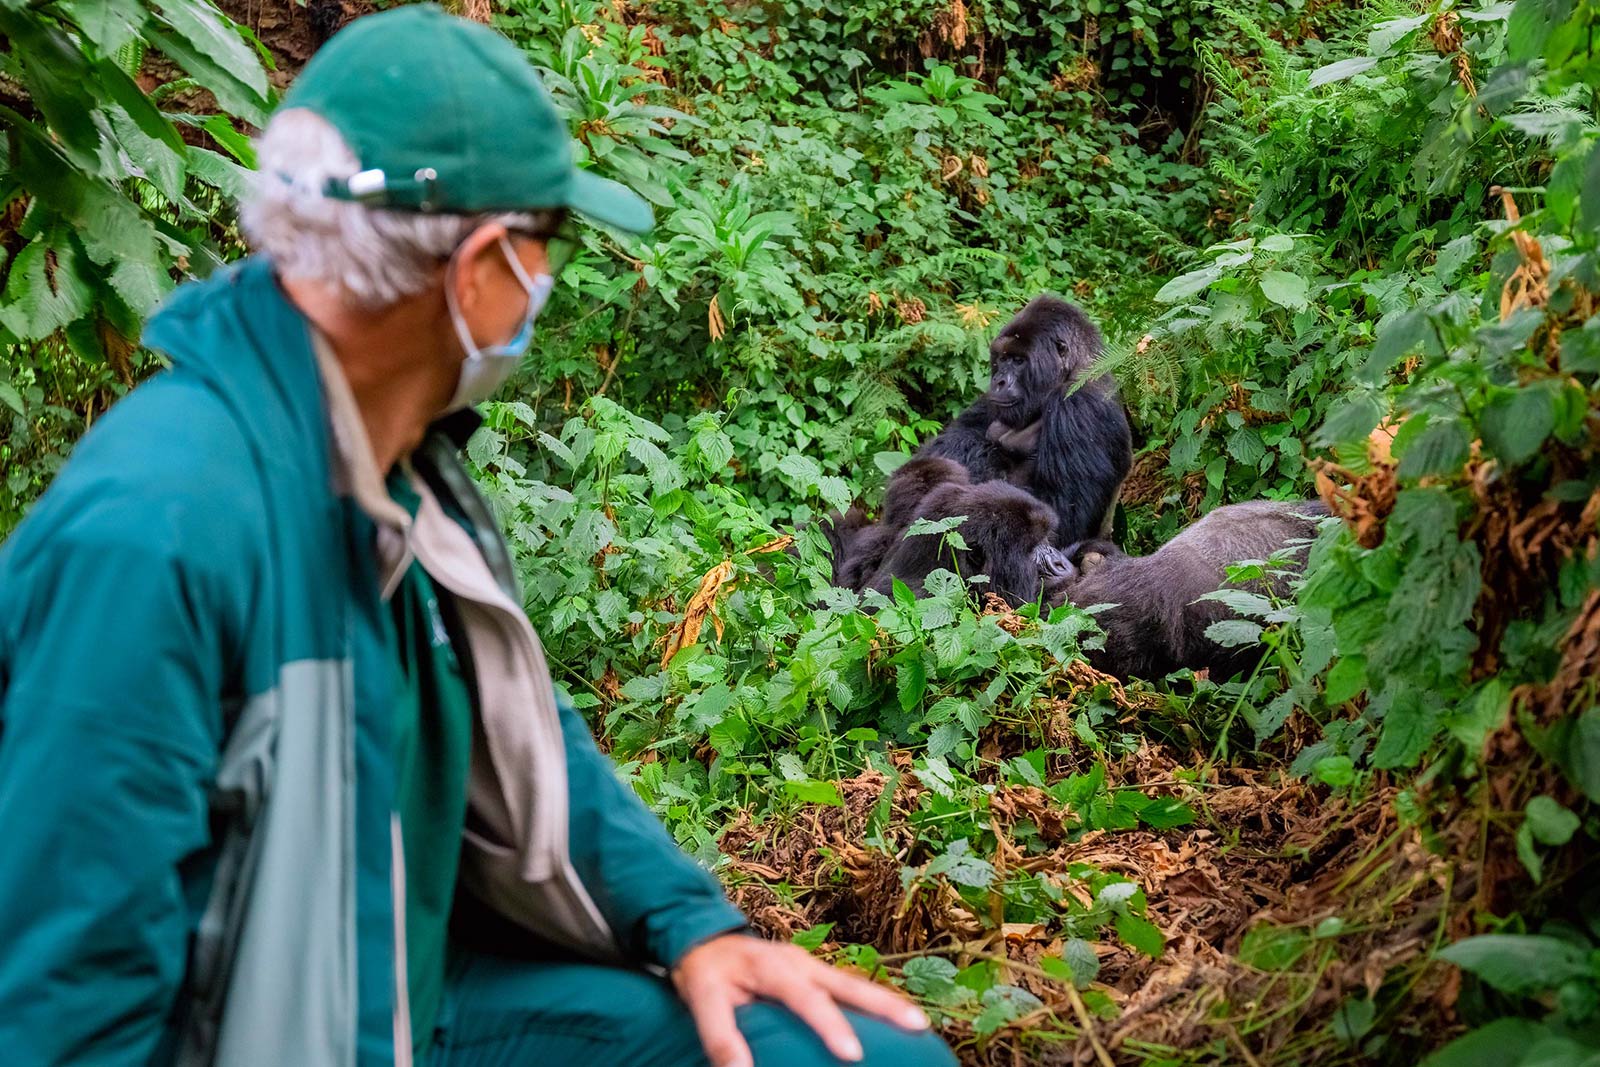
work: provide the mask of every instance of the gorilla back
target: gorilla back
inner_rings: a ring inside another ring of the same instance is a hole
[[[1132,462],[1131,432],[1113,381],[1108,376],[1081,380],[1104,349],[1100,334],[1081,309],[1048,295],[1035,298],[1002,329],[991,345],[990,390],[918,451],[918,456],[945,457],[964,465],[973,484],[1002,479],[1032,494],[1055,513],[1057,524],[1052,543],[1061,546],[1106,533],[1117,497]]]
[[[1270,558],[1295,540],[1315,537],[1318,517],[1328,514],[1321,502],[1280,502],[1260,500],[1220,507],[1193,524],[1151,555],[1132,558],[1098,542],[1092,552],[1078,554],[1079,576],[1056,585],[1052,592],[1081,607],[1116,604],[1096,616],[1107,635],[1105,649],[1088,653],[1091,664],[1118,676],[1161,677],[1179,668],[1206,669],[1218,680],[1251,669],[1262,655],[1259,647],[1225,648],[1205,635],[1210,624],[1235,616],[1222,602],[1198,598],[1226,586],[1226,567],[1241,560]],[[1257,583],[1255,590],[1283,598],[1289,594],[1291,581],[1304,567],[1303,549],[1284,573]]]

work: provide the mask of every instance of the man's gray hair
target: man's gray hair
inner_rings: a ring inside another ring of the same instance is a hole
[[[258,169],[241,207],[241,224],[253,248],[270,256],[282,277],[317,282],[340,290],[351,303],[370,308],[387,307],[426,288],[440,265],[473,230],[493,218],[516,228],[542,234],[555,225],[552,214],[479,216],[387,210],[324,195],[329,179],[345,179],[361,170],[360,161],[335,128],[322,117],[303,108],[276,112],[256,141]]]

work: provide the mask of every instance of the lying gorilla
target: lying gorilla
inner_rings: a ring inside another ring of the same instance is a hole
[[[975,485],[999,479],[1026,490],[1052,510],[1057,520],[1052,542],[1060,547],[1107,534],[1118,494],[1132,464],[1131,433],[1113,381],[1107,375],[1079,382],[1104,349],[1098,330],[1078,308],[1053,296],[1041,295],[1030,302],[999,333],[991,345],[990,389],[916,453],[918,457],[946,457],[964,466]]]
[[[1092,665],[1113,675],[1158,678],[1181,668],[1206,669],[1218,681],[1252,669],[1261,656],[1260,647],[1225,648],[1204,635],[1211,623],[1236,616],[1221,601],[1197,599],[1226,585],[1226,566],[1245,559],[1268,559],[1295,540],[1315,537],[1316,519],[1329,513],[1321,502],[1281,502],[1258,500],[1218,508],[1187,528],[1150,556],[1126,556],[1107,541],[1091,541],[1066,550],[1071,560],[1059,561],[1046,598],[1057,604],[1064,598],[1081,607],[1115,604],[1095,617],[1107,635],[1105,649],[1087,653]],[[1303,550],[1285,573],[1247,585],[1243,588],[1280,597],[1288,596],[1290,581],[1304,566]]]
[[[989,578],[989,588],[1014,605],[1038,599],[1044,590],[1039,554],[1064,561],[1064,554],[1050,544],[1056,521],[1053,512],[1027,493],[1000,480],[974,486],[962,465],[948,459],[927,457],[909,460],[890,481],[881,522],[869,525],[858,507],[825,527],[834,548],[834,585],[857,590],[871,588],[888,595],[896,577],[921,595],[927,575],[938,568],[950,569],[968,578],[981,574]],[[966,517],[957,530],[966,547],[952,550],[943,536],[935,534],[905,536],[907,528],[918,519],[934,521],[955,516]]]
[[[927,575],[938,568],[949,569],[968,579],[980,574],[988,576],[988,588],[1014,606],[1039,599],[1043,590],[1040,568],[1034,554],[1041,546],[1048,547],[1057,522],[1051,511],[1029,494],[1005,482],[995,481],[974,485],[953,481],[929,492],[914,509],[913,519],[937,520],[962,515],[966,520],[956,529],[966,547],[953,550],[939,534],[905,536],[902,532],[866,586],[888,595],[896,577],[921,596]]]

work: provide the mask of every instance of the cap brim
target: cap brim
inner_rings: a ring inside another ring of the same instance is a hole
[[[651,205],[635,192],[616,182],[598,176],[586,170],[578,170],[573,175],[568,206],[573,210],[600,223],[625,231],[638,234],[646,233],[653,227],[654,219]]]

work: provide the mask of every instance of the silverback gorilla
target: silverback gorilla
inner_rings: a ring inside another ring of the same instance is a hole
[[[1078,308],[1057,298],[1043,294],[1030,302],[1000,331],[991,345],[990,389],[916,453],[920,457],[946,457],[964,466],[973,485],[1000,479],[1030,493],[1054,512],[1057,521],[1051,542],[1060,547],[1107,534],[1118,492],[1132,464],[1130,429],[1113,381],[1107,376],[1082,380],[1104,348],[1098,330]]]
[[[1251,669],[1262,655],[1259,647],[1225,648],[1206,636],[1206,629],[1214,622],[1235,617],[1223,602],[1198,598],[1226,586],[1226,566],[1246,559],[1268,559],[1295,540],[1315,537],[1318,517],[1328,514],[1321,502],[1281,502],[1259,500],[1216,508],[1149,556],[1126,556],[1108,542],[1094,541],[1068,549],[1076,566],[1067,563],[1064,576],[1052,582],[1047,598],[1058,603],[1064,598],[1081,607],[1115,604],[1095,617],[1107,636],[1104,649],[1087,653],[1091,664],[1114,675],[1159,678],[1180,668],[1205,669],[1218,681]],[[1284,573],[1258,582],[1255,591],[1287,596],[1291,579],[1305,566],[1303,550]]]

